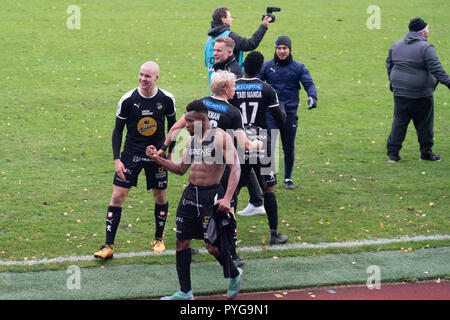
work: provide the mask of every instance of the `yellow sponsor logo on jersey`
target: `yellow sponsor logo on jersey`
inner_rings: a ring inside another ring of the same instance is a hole
[[[156,120],[150,117],[144,117],[139,121],[137,125],[137,129],[139,132],[141,134],[145,136],[150,136],[154,134],[156,132],[157,128],[157,125]]]

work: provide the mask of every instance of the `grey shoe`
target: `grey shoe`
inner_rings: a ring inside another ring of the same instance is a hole
[[[289,238],[285,235],[278,234],[274,236],[271,235],[270,241],[270,245],[282,244],[286,242],[288,239]]]

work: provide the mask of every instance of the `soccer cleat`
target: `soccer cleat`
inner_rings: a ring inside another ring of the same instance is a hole
[[[102,246],[99,251],[94,253],[94,256],[95,258],[108,259],[113,257],[113,245],[111,244],[106,244]]]
[[[263,205],[256,207],[253,204],[249,203],[247,207],[243,210],[236,213],[239,215],[244,216],[248,216],[261,215],[266,213]]]
[[[438,162],[442,160],[442,157],[433,153],[428,153],[426,154],[422,154],[420,158],[421,161],[434,161]]]
[[[270,245],[282,244],[286,242],[288,239],[288,237],[284,235],[278,233],[274,236],[271,235],[270,241]]]
[[[153,243],[155,245],[152,248],[154,252],[159,253],[160,253],[166,250],[164,243],[162,238],[158,238],[160,239],[155,239]]]
[[[284,188],[287,189],[294,189],[295,187],[295,186],[292,181],[291,179],[285,179],[284,182]]]
[[[170,296],[165,296],[160,299],[161,300],[194,300],[194,298],[192,290],[191,290],[187,293],[182,292],[181,290]]]
[[[227,299],[230,300],[234,299],[236,297],[240,290],[241,275],[243,274],[243,270],[240,268],[238,268],[239,272],[239,274],[237,277],[233,278],[230,279],[229,285],[227,293]]]

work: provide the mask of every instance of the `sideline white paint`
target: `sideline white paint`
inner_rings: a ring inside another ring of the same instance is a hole
[[[402,237],[393,239],[386,239],[364,240],[359,241],[337,242],[312,244],[304,243],[298,243],[282,245],[268,246],[259,246],[238,248],[238,252],[258,252],[264,250],[280,250],[322,248],[333,248],[354,247],[370,245],[378,245],[405,242],[403,243],[436,240],[450,240],[450,235],[433,235],[430,236]],[[22,261],[0,261],[0,266],[17,265],[25,265],[46,264],[64,262],[90,261],[95,259],[92,254],[88,256],[77,256],[37,259]],[[118,253],[114,254],[114,258],[127,258],[151,256],[162,255],[175,255],[175,250],[167,250],[161,253],[156,253],[152,251],[133,252],[125,253]],[[207,253],[207,249],[200,249],[200,253]]]

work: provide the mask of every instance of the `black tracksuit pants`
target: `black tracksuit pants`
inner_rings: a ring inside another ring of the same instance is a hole
[[[394,113],[392,127],[390,135],[387,140],[387,155],[395,157],[398,156],[407,132],[407,130],[410,120],[413,120],[417,135],[421,153],[422,155],[431,153],[432,151],[433,142],[434,104],[433,96],[415,99],[398,96],[394,96]]]

